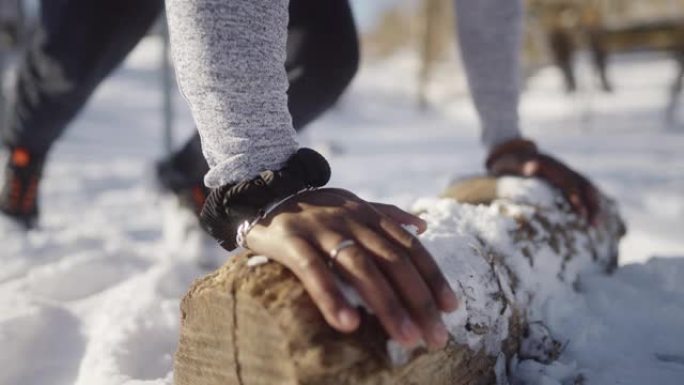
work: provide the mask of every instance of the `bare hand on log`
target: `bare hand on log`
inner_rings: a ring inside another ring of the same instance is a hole
[[[536,146],[530,141],[515,139],[500,145],[491,152],[487,161],[487,168],[493,176],[512,175],[526,177],[535,177],[543,179],[561,191],[563,195],[577,213],[587,220],[590,224],[595,225],[597,215],[600,209],[599,204],[599,192],[587,178],[552,156],[538,152]]]
[[[340,332],[352,332],[358,328],[360,320],[359,312],[345,299],[336,282],[333,270],[339,272],[344,279],[355,288],[392,338],[406,346],[415,346],[422,337],[430,349],[444,347],[448,340],[448,333],[441,319],[441,311],[448,312],[455,311],[459,304],[456,296],[434,260],[417,238],[400,225],[414,225],[420,233],[427,228],[424,221],[393,206],[367,202],[347,191],[336,189],[324,189],[301,194],[285,203],[251,230],[247,237],[247,245],[253,252],[267,256],[285,265],[299,278],[329,324]]]

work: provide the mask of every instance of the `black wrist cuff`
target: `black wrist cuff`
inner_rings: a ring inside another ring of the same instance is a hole
[[[304,189],[321,187],[328,183],[331,173],[329,165],[325,158],[315,151],[307,148],[302,148],[290,158],[282,169],[275,171],[265,171],[252,179],[220,187],[212,190],[206,201],[200,217],[200,222],[206,231],[220,242],[222,246],[228,250],[233,250],[238,247],[236,239],[238,228],[246,221],[251,221],[258,217],[269,204],[279,201]]]

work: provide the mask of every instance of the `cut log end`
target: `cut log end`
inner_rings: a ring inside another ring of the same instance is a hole
[[[493,358],[452,343],[444,350],[435,352],[417,351],[407,365],[394,367],[387,351],[387,337],[375,317],[365,315],[360,329],[351,334],[342,334],[329,327],[295,276],[279,264],[271,263],[249,268],[247,261],[250,255],[245,253],[236,257],[218,271],[197,282],[186,296],[181,305],[182,318],[181,339],[176,356],[175,381],[177,385],[319,384],[382,385],[423,384],[428,378],[431,385],[488,384],[493,382]]]

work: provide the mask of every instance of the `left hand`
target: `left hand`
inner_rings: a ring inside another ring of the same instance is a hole
[[[599,192],[588,179],[565,164],[549,155],[538,152],[536,146],[532,142],[520,139],[514,139],[500,145],[490,152],[487,162],[487,169],[494,176],[509,175],[515,175],[525,177],[535,177],[543,179],[561,191],[574,210],[584,218],[592,225],[596,225],[596,219],[600,209]]]
[[[424,231],[427,225],[423,220],[392,206],[367,202],[348,191],[328,188],[298,194],[278,207],[249,231],[246,239],[248,248],[255,254],[267,256],[287,267],[298,277],[330,326],[342,332],[354,332],[359,326],[360,314],[343,296],[335,280],[333,270],[354,287],[391,337],[406,347],[414,347],[422,338],[429,348],[443,348],[449,340],[449,334],[442,320],[441,312],[453,312],[458,306],[458,300],[435,260],[416,237],[400,225],[414,225],[418,232]],[[339,245],[350,242],[344,249]]]

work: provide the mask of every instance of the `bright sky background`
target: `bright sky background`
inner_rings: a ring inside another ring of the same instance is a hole
[[[375,21],[382,11],[390,5],[402,2],[406,2],[409,0],[351,0],[352,6],[360,29],[367,30]]]

